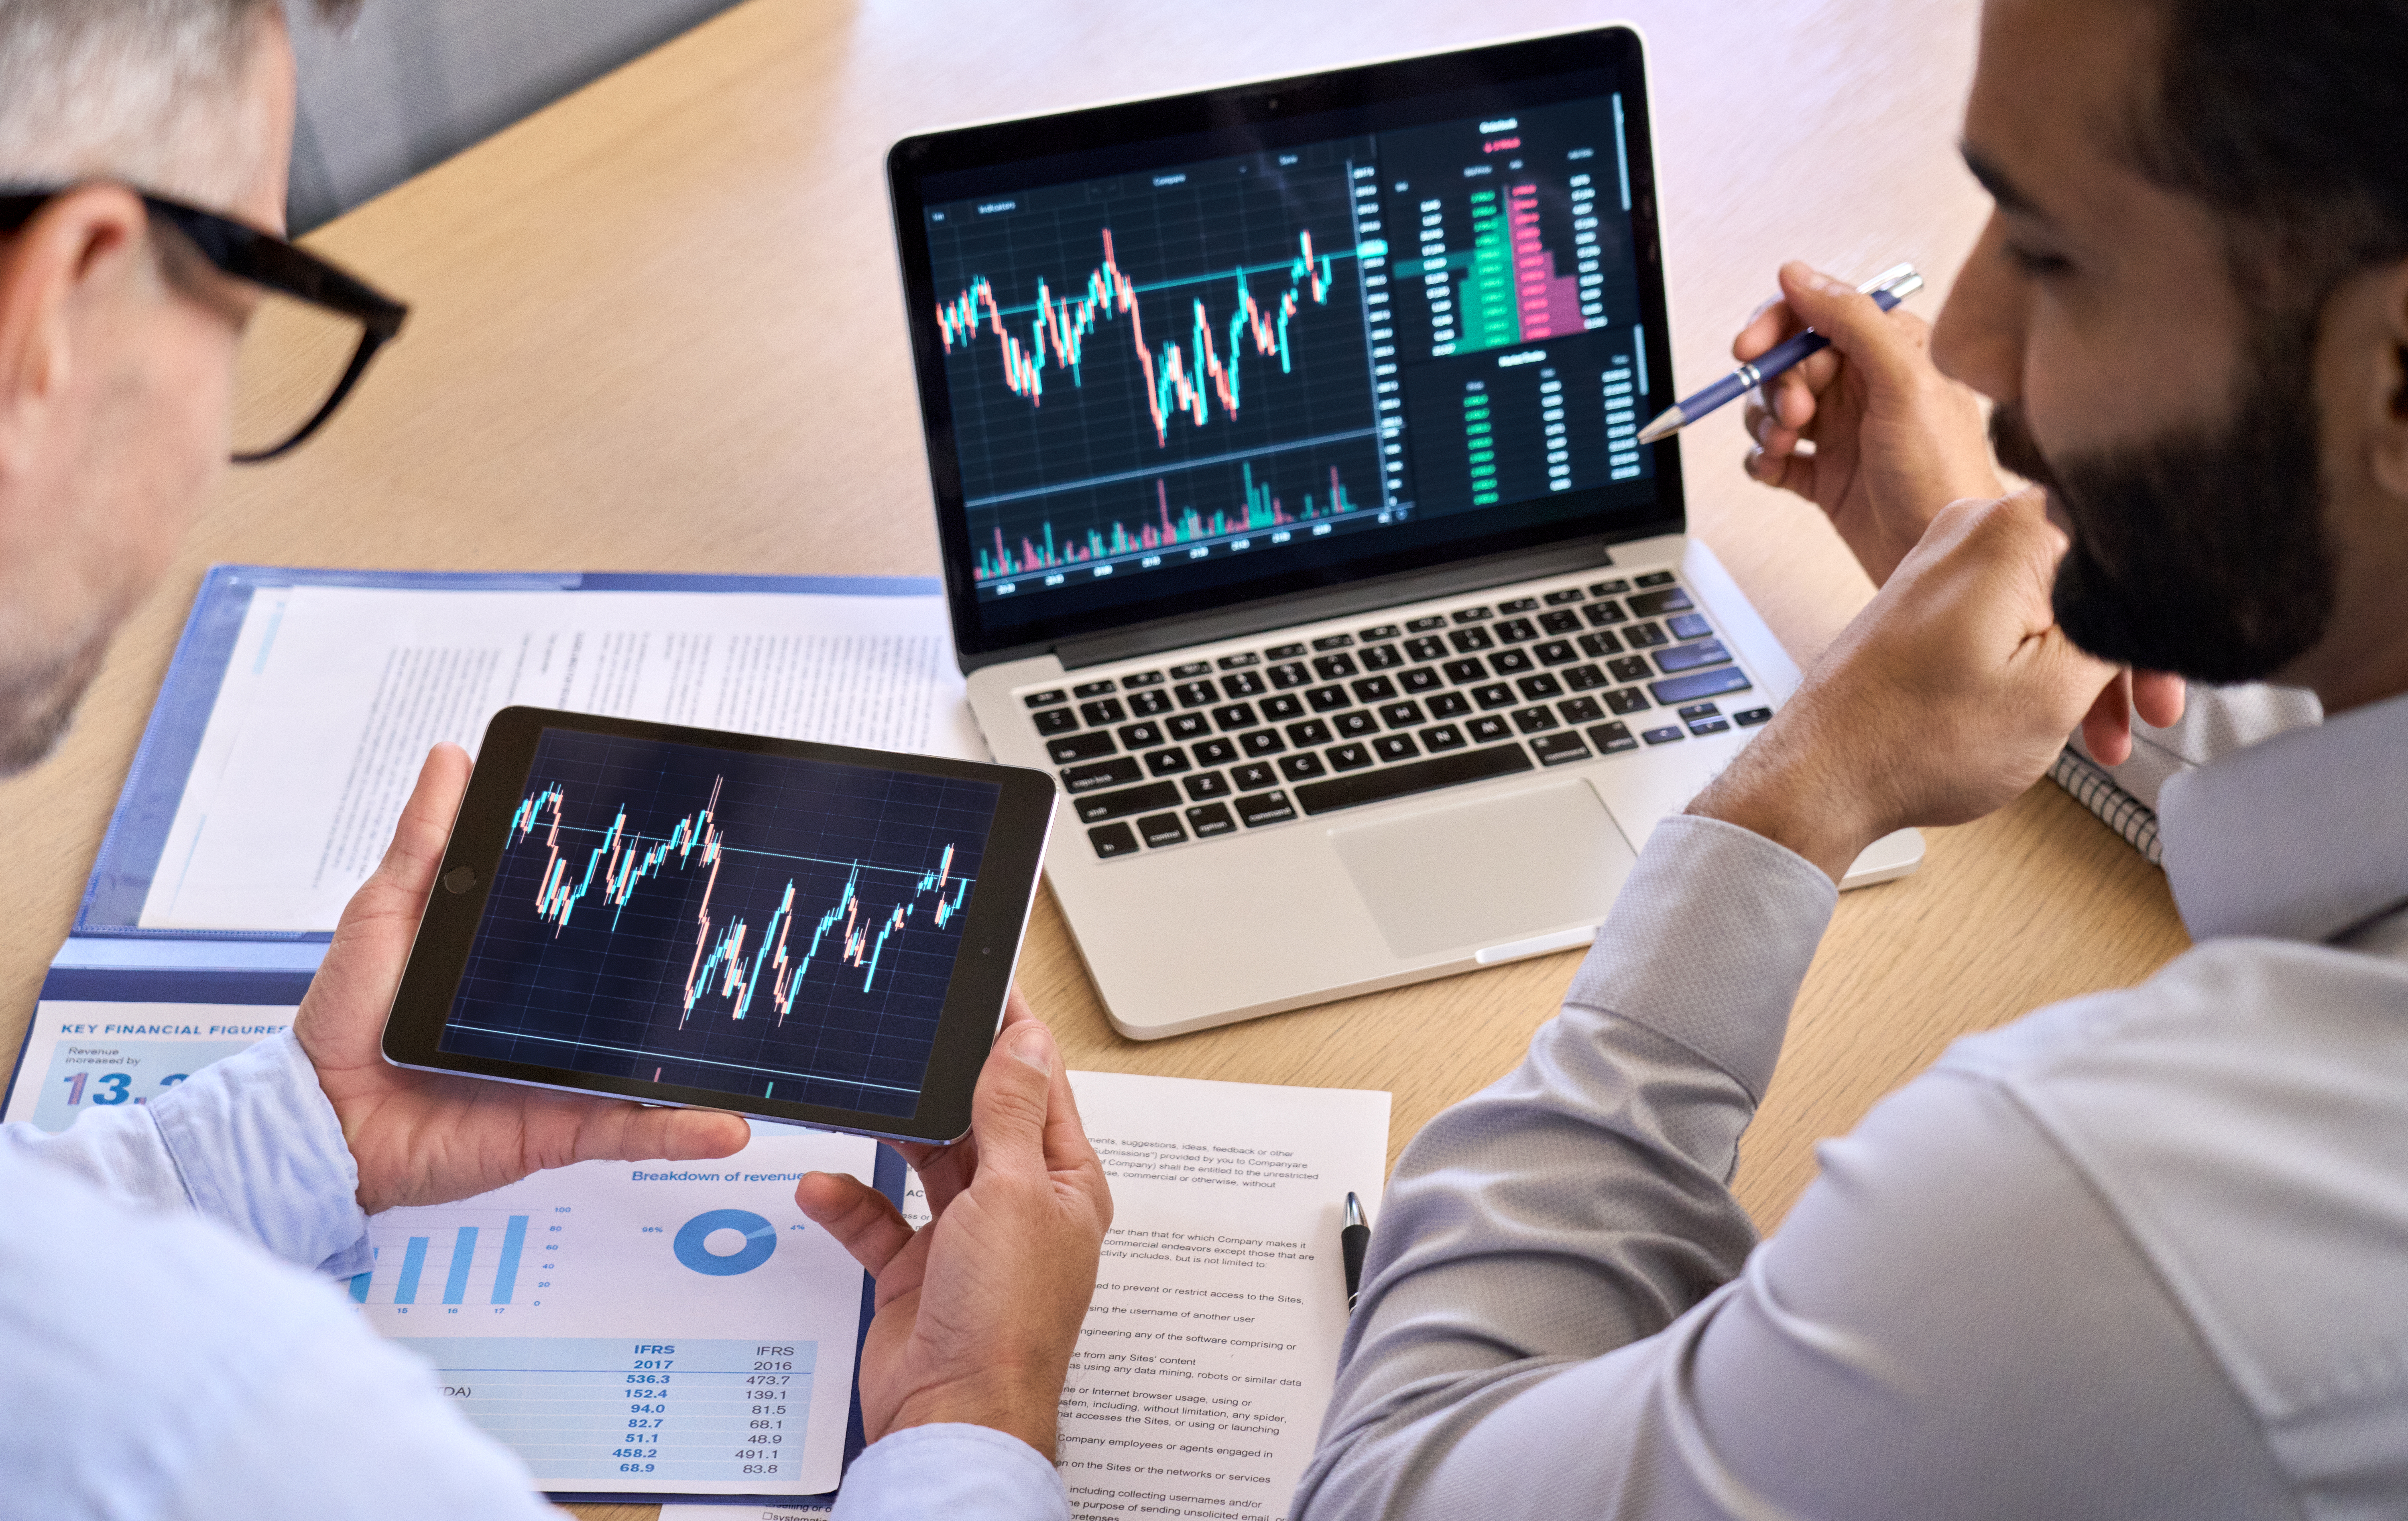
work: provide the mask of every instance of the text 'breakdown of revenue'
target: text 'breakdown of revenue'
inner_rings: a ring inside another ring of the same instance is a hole
[[[916,1103],[999,793],[992,783],[552,729],[546,732],[511,821],[445,1038],[447,1049],[771,1098],[908,1113]]]

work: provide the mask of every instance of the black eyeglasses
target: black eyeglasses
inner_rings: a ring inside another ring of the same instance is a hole
[[[248,317],[237,364],[234,409],[235,463],[247,464],[272,459],[300,445],[325,423],[361,378],[380,348],[396,336],[408,310],[334,265],[272,235],[216,214],[137,191],[154,224],[165,224],[215,269],[257,288],[265,296]],[[20,230],[40,208],[73,186],[33,187],[0,185],[0,234]]]

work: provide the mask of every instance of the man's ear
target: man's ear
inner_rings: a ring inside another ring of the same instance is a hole
[[[2374,379],[2374,430],[2371,464],[2377,483],[2395,500],[2408,500],[2408,260],[2388,268],[2379,278],[2379,320],[2385,324]]]
[[[33,430],[65,389],[76,359],[78,318],[93,311],[110,281],[124,280],[146,244],[147,214],[138,195],[115,185],[91,185],[65,192],[44,206],[13,237],[0,244],[0,473],[14,466]]]

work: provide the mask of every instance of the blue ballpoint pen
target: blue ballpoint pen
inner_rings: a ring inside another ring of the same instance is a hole
[[[1809,328],[1770,350],[1752,364],[1742,364],[1737,370],[1684,399],[1652,421],[1638,435],[1639,443],[1651,444],[1668,437],[1829,346],[1829,340]],[[1870,296],[1886,312],[1923,287],[1924,280],[1911,264],[1901,264],[1856,288]]]

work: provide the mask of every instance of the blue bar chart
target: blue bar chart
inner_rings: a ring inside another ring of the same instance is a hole
[[[371,1221],[370,1237],[374,1266],[349,1280],[353,1303],[432,1308],[506,1307],[540,1303],[539,1298],[521,1296],[534,1215],[496,1209],[450,1208],[396,1212]],[[537,1253],[545,1272],[556,1267],[573,1210],[561,1206],[540,1228],[544,1239]]]

